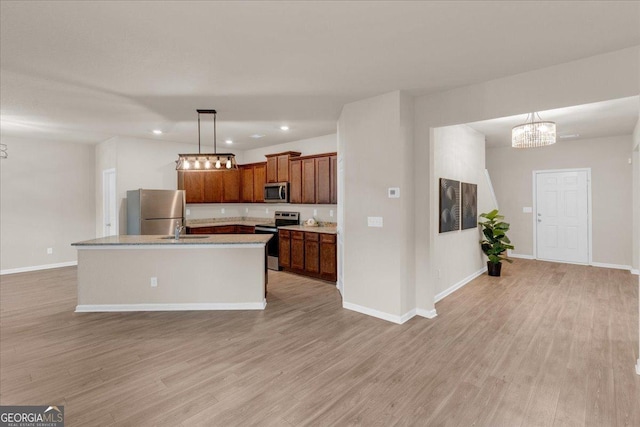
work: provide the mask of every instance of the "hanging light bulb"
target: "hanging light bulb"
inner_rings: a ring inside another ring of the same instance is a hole
[[[220,169],[221,165],[220,158],[218,157],[216,162],[215,165],[216,169]]]
[[[185,159],[183,167],[185,170],[190,168],[190,164],[188,159]]]
[[[199,169],[200,167],[200,162],[198,158],[196,158],[194,165],[195,169]]]
[[[226,166],[227,169],[231,169],[232,164],[231,161],[230,157],[227,157]]]
[[[206,169],[210,169],[211,168],[211,164],[209,159],[208,157],[206,158],[205,167]]]

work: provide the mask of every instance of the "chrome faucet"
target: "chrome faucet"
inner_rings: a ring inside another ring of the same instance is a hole
[[[181,231],[184,229],[184,226],[182,226],[180,221],[176,221],[176,225],[174,233],[174,236],[175,240],[179,240]]]

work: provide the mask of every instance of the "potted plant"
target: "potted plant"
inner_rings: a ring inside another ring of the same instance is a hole
[[[499,215],[498,210],[496,209],[488,213],[483,213],[479,216],[487,220],[478,223],[482,228],[484,239],[480,241],[481,247],[483,251],[488,258],[487,265],[489,275],[499,277],[501,270],[501,261],[506,261],[510,263],[513,261],[502,255],[508,249],[514,249],[514,247],[505,233],[509,230],[510,224],[502,221],[505,216]]]

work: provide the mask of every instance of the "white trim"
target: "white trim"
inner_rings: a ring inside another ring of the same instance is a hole
[[[636,365],[636,372],[639,376],[640,374],[640,358],[639,358]]]
[[[108,236],[105,232],[106,224],[106,220],[109,215],[107,203],[105,203],[107,198],[111,199],[111,193],[107,194],[106,191],[105,184],[109,175],[114,175],[114,183],[115,185],[113,189],[109,188],[113,191],[114,199],[116,205],[114,208],[116,214],[113,219],[116,224],[112,226],[115,233],[110,235],[118,235],[118,223],[117,192],[117,182],[116,169],[114,168],[104,169],[102,175],[102,202],[103,206],[102,219],[102,236]]]
[[[631,271],[631,266],[627,265],[622,265],[606,263],[592,262],[590,265],[594,267],[597,267],[615,269]]]
[[[401,316],[391,314],[377,310],[355,304],[343,301],[343,308],[357,312],[374,317],[391,322],[398,324],[402,324],[416,315],[416,309],[411,310],[403,315]]]
[[[511,250],[507,250],[508,256],[508,257],[513,258],[524,259],[535,260],[535,258],[533,255],[519,254],[511,252]]]
[[[115,304],[77,305],[75,312],[122,312],[147,311],[191,311],[214,310],[264,310],[266,306],[266,300],[260,303],[174,303],[142,304]]]
[[[434,296],[434,303],[438,302],[447,296],[451,294],[473,280],[487,271],[487,266],[484,267],[461,280],[442,292]]]
[[[537,236],[537,184],[536,173],[551,173],[574,172],[578,172],[585,171],[587,174],[587,200],[588,238],[588,265],[592,265],[593,261],[592,256],[593,252],[592,247],[593,238],[592,237],[592,193],[591,168],[570,168],[566,169],[534,170],[533,169],[532,174],[533,188],[532,186],[533,210],[532,220],[533,226],[533,245],[534,259],[542,259],[538,257]],[[587,265],[586,264],[561,261],[557,261],[566,263]]]
[[[422,317],[424,317],[430,319],[437,317],[437,312],[435,308],[431,310],[427,310],[418,308],[417,310],[416,308],[416,314]]]
[[[630,270],[631,274],[638,275],[640,275],[640,269],[635,269],[631,268]]]
[[[497,198],[495,194],[494,188],[492,184],[492,183],[488,169],[484,169],[485,175],[493,202],[494,202],[495,209],[499,209]]]
[[[73,266],[77,266],[78,262],[76,261],[67,262],[51,264],[42,265],[26,267],[10,269],[0,270],[0,275],[14,274],[19,273],[36,271],[41,270],[53,269],[58,268]]]

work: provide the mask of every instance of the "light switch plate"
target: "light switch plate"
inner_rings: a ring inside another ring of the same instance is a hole
[[[390,187],[392,188],[388,188],[388,198],[400,198],[400,188],[398,187]]]
[[[532,213],[532,207],[523,207],[522,210],[523,213]]]
[[[368,217],[368,226],[371,227],[383,227],[383,218],[381,217]]]

